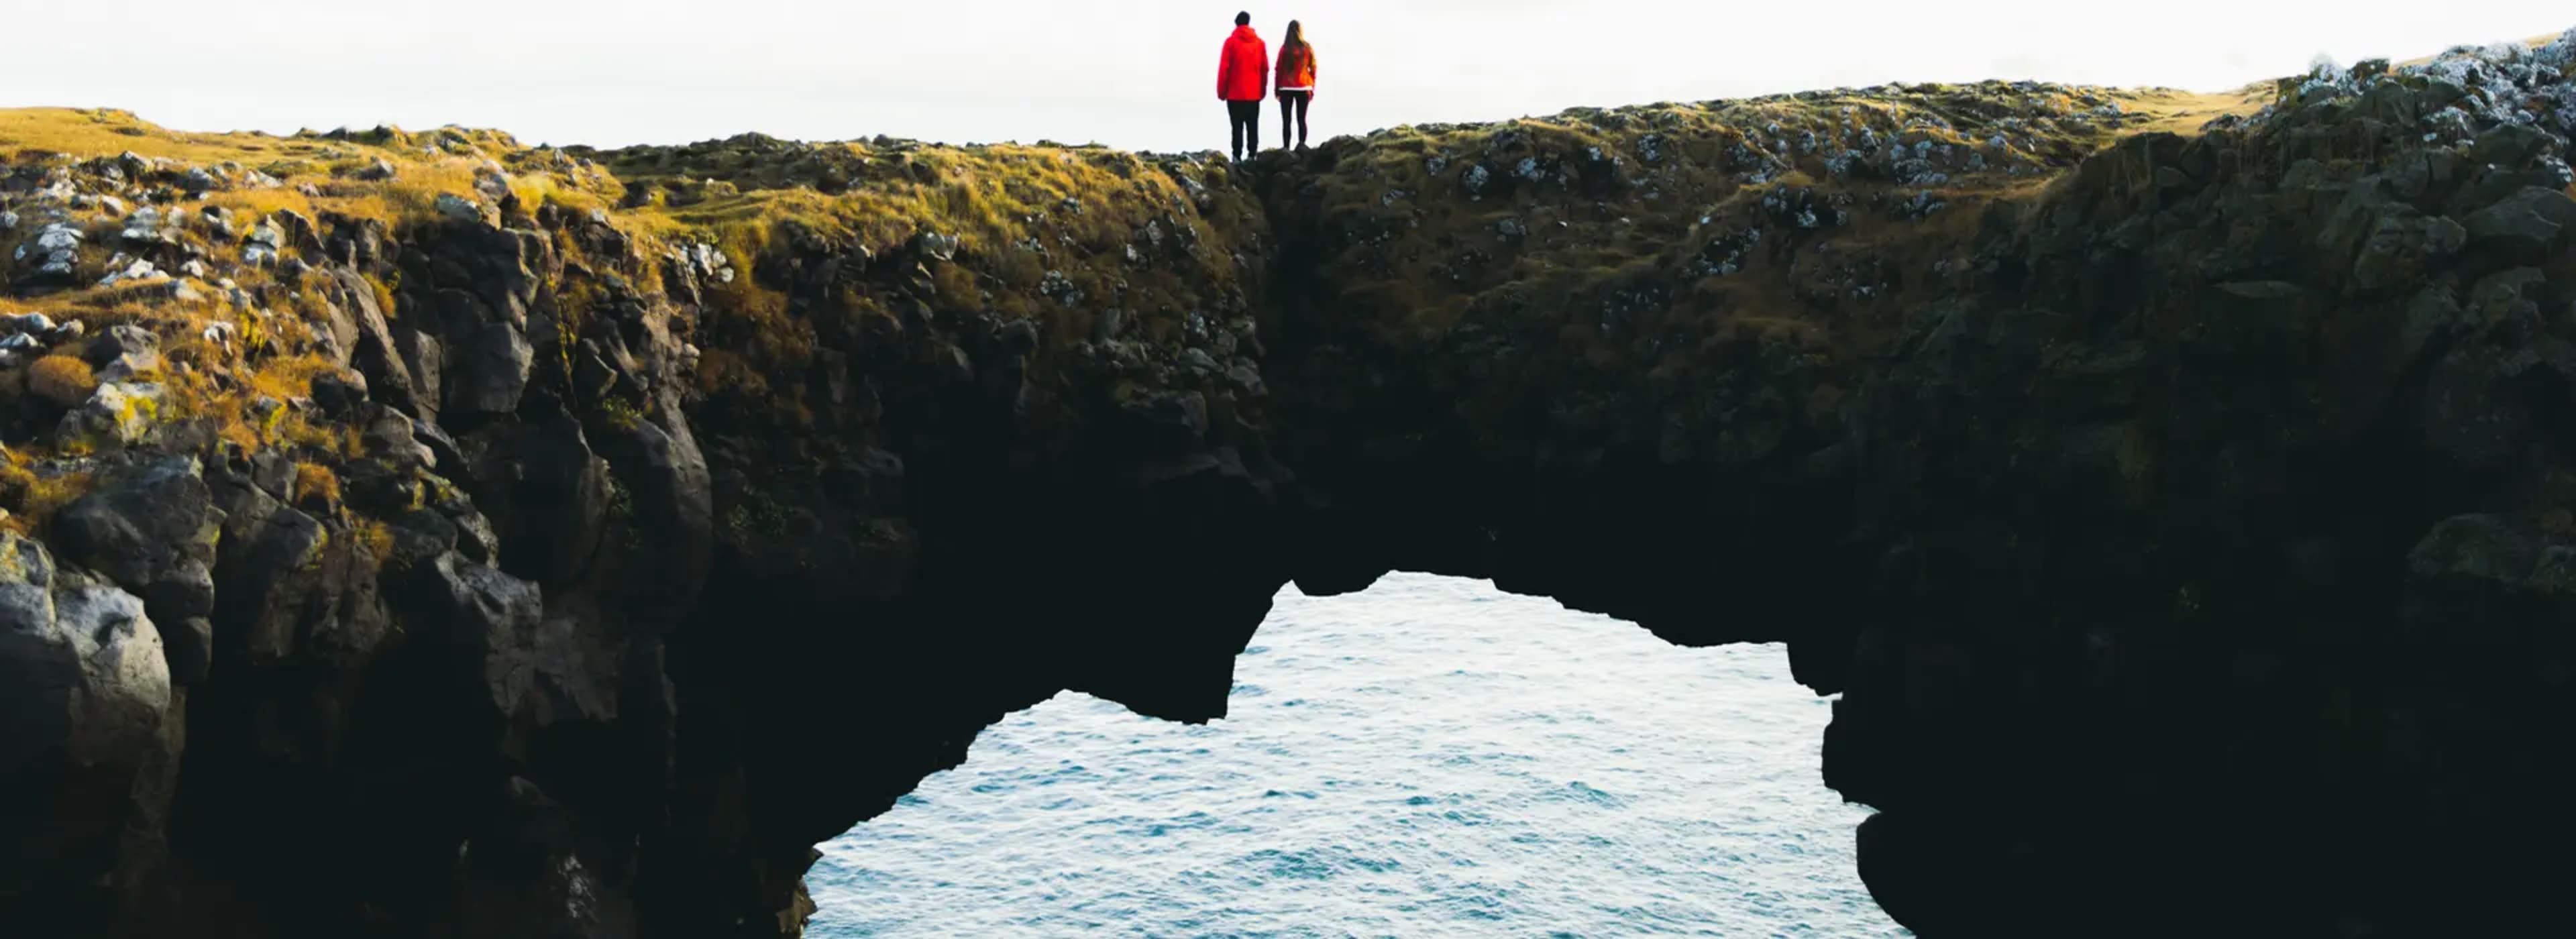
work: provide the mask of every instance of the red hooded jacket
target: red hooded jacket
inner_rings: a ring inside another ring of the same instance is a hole
[[[1239,26],[1225,43],[1221,56],[1217,90],[1220,98],[1227,101],[1260,101],[1268,95],[1269,61],[1267,45],[1250,26]]]

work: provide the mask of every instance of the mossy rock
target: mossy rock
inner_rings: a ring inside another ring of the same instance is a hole
[[[62,409],[76,408],[88,401],[100,386],[89,364],[77,356],[58,354],[40,358],[24,372],[27,388],[40,398]]]

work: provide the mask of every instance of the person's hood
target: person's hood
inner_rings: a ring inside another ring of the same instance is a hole
[[[1228,41],[1234,43],[1244,43],[1261,42],[1260,38],[1252,26],[1237,26]]]

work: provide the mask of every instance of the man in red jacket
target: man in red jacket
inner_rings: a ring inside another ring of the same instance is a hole
[[[1251,18],[1247,11],[1235,17],[1236,28],[1223,47],[1218,78],[1218,96],[1227,103],[1232,127],[1233,157],[1239,163],[1249,154],[1258,155],[1258,130],[1262,102],[1268,96],[1269,62],[1267,45],[1250,26]]]

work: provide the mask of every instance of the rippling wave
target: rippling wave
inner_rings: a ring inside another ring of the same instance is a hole
[[[1499,592],[1482,582],[1393,574],[1362,594],[1313,599],[1288,588],[1238,665],[1230,718],[1202,728],[1160,723],[1091,697],[1067,693],[987,729],[962,768],[933,776],[892,811],[827,844],[807,881],[820,907],[809,936],[1135,936],[1908,936],[1873,904],[1852,869],[1852,830],[1866,810],[1844,804],[1818,780],[1818,749],[1830,706],[1791,681],[1782,646],[1675,649],[1633,625]]]

